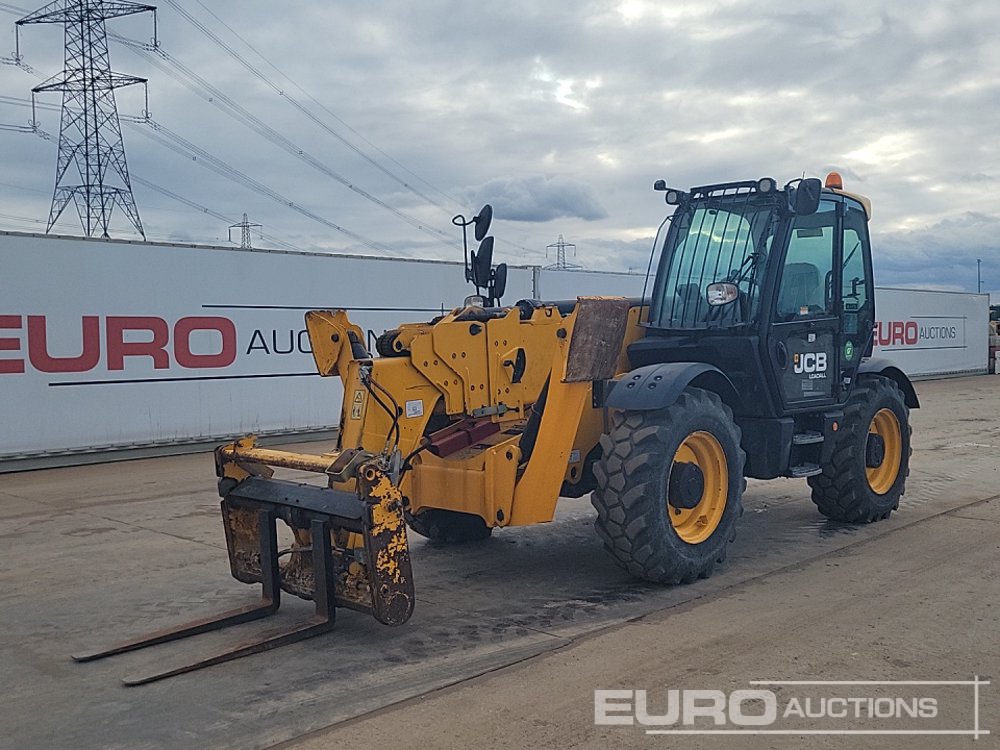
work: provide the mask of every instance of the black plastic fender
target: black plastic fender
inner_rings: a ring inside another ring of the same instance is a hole
[[[662,409],[674,403],[685,388],[692,384],[718,393],[724,402],[732,406],[740,402],[739,394],[729,378],[719,369],[709,364],[692,362],[650,364],[626,373],[610,383],[611,387],[606,396],[604,405],[613,409],[634,411]]]
[[[887,358],[865,358],[860,364],[858,370],[858,376],[867,375],[880,375],[895,381],[903,393],[906,406],[912,409],[919,408],[919,401],[911,381],[906,374]]]

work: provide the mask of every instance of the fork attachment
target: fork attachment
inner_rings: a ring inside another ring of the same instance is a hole
[[[368,613],[385,625],[405,624],[414,609],[414,591],[401,496],[376,456],[358,455],[325,456],[324,467],[336,463],[339,480],[349,471],[357,490],[353,492],[271,478],[270,465],[313,468],[296,464],[297,455],[257,449],[251,438],[216,450],[221,507],[232,575],[242,582],[262,585],[260,602],[138,637],[105,649],[73,656],[74,661],[86,662],[152,646],[266,617],[278,611],[281,591],[315,602],[315,614],[303,623],[177,668],[123,680],[126,685],[141,685],[293,643],[332,630],[337,606]],[[278,551],[276,520],[280,519],[292,529],[295,541],[289,550]]]

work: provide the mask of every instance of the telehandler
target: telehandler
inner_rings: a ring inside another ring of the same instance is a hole
[[[332,628],[336,606],[362,611],[391,626],[408,621],[415,596],[406,527],[436,543],[459,543],[485,539],[496,529],[550,522],[559,497],[592,494],[597,532],[612,560],[636,577],[664,584],[689,583],[712,574],[735,537],[746,478],[805,477],[820,513],[839,522],[864,523],[886,518],[900,505],[910,458],[909,409],[920,406],[909,378],[890,362],[872,357],[875,306],[867,199],[844,191],[840,176],[832,172],[825,181],[801,178],[781,187],[771,178],[676,190],[656,182],[674,212],[662,224],[653,249],[660,259],[642,299],[588,297],[556,302],[525,300],[503,307],[506,267],[492,268],[491,209],[455,224],[474,227],[479,252],[466,253],[466,275],[483,293],[432,321],[402,325],[378,337],[376,357],[365,346],[365,333],[341,310],[312,310],[305,317],[318,373],[341,379],[344,395],[337,449],[318,456],[259,448],[251,436],[216,449],[215,460],[232,575],[264,587],[261,603],[74,658],[86,661],[265,616],[277,610],[281,590],[315,602],[317,616],[299,627],[174,670],[126,681],[136,685],[306,638]],[[320,484],[273,478],[274,468],[303,470],[323,477]],[[276,520],[291,526],[295,544],[278,550]]]

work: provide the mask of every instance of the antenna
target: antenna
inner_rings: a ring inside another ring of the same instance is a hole
[[[54,193],[46,232],[50,231],[70,202],[74,203],[86,236],[91,237],[97,234],[108,239],[108,228],[114,207],[119,207],[140,235],[145,236],[131,187],[114,91],[119,88],[139,84],[146,85],[147,79],[111,72],[106,26],[109,19],[149,12],[153,12],[155,29],[155,6],[114,0],[56,0],[15,22],[17,29],[28,24],[63,24],[65,29],[65,69],[33,89],[32,95],[56,91],[63,92],[61,124]]]

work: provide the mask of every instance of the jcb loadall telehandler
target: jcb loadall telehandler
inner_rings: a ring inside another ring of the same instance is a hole
[[[567,302],[522,301],[501,307],[506,268],[491,268],[490,209],[460,226],[474,225],[480,251],[467,255],[467,278],[487,294],[429,322],[403,325],[378,337],[376,358],[364,347],[365,335],[342,310],[310,311],[305,318],[319,375],[342,379],[344,396],[337,450],[319,456],[258,448],[251,436],[216,450],[216,466],[232,574],[240,581],[264,586],[261,604],[147,636],[79,659],[97,658],[268,615],[277,609],[281,590],[316,602],[317,616],[301,627],[176,670],[129,681],[138,684],[262,650],[330,629],[336,606],[367,612],[384,624],[402,624],[413,613],[414,591],[405,526],[435,542],[455,543],[487,538],[496,528],[552,521],[558,497],[592,494],[598,533],[612,558],[635,577],[674,585],[709,576],[735,536],[745,478],[807,477],[819,512],[840,522],[865,523],[888,517],[903,494],[910,453],[909,409],[919,405],[907,375],[886,361],[871,358],[875,314],[867,199],[845,192],[835,172],[824,185],[817,179],[796,180],[780,188],[772,178],[678,190],[656,182],[675,212],[662,225],[653,250],[660,255],[647,300],[589,297]],[[322,486],[273,478],[273,468],[305,470],[325,477]],[[279,552],[275,527],[279,518],[293,529],[295,544]]]

